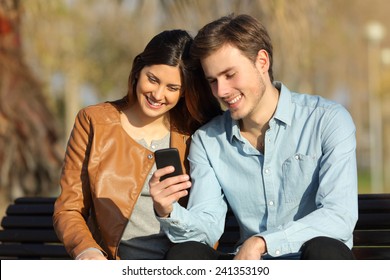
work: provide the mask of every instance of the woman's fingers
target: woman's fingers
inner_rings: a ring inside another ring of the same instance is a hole
[[[155,171],[151,178],[149,182],[150,193],[154,203],[154,207],[157,214],[161,217],[166,217],[172,212],[173,208],[173,203],[177,201],[182,197],[186,196],[188,193],[187,189],[191,187],[191,183],[189,180],[189,176],[185,174],[172,177],[166,179],[160,182],[160,178],[165,175],[173,172],[174,168],[170,166],[162,168]]]

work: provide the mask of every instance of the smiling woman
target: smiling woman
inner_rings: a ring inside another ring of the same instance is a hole
[[[136,88],[136,92],[137,102],[135,102],[123,110],[125,116],[122,115],[121,119],[122,125],[128,134],[138,139],[142,139],[149,145],[153,139],[162,139],[169,131],[169,116],[168,112],[178,104],[179,100],[182,96],[181,89],[181,83],[180,68],[176,66],[161,65],[153,65],[144,67],[140,72]]]
[[[171,243],[162,231],[154,213],[147,183],[155,169],[154,150],[173,147],[178,149],[183,169],[188,172],[187,156],[190,136],[196,129],[221,112],[218,101],[209,94],[210,89],[199,64],[191,60],[189,53],[193,38],[184,30],[169,30],[156,35],[147,45],[142,53],[135,57],[129,78],[127,95],[120,100],[102,103],[82,109],[78,114],[68,144],[61,179],[62,191],[56,202],[53,216],[54,228],[69,254],[75,259],[163,259]],[[182,197],[181,204],[185,205],[188,197]]]

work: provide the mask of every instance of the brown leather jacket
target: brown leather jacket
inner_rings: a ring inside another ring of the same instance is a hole
[[[119,107],[125,106],[121,100],[114,103],[103,103],[85,108],[78,113],[72,133],[69,139],[60,181],[62,191],[55,204],[53,219],[54,228],[59,238],[63,242],[68,253],[74,258],[84,250],[91,247],[97,248],[103,251],[109,259],[118,259],[117,250],[123,232],[149,172],[155,162],[153,152],[136,143],[124,130],[121,125]],[[187,160],[189,137],[172,131],[170,146],[178,148],[184,169],[188,174],[188,164]]]

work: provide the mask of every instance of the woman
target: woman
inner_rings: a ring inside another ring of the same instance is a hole
[[[189,146],[189,136],[200,126],[221,112],[219,104],[208,91],[210,90],[199,64],[190,60],[189,53],[192,37],[184,30],[170,30],[156,35],[147,45],[144,51],[135,57],[128,82],[128,94],[123,98],[116,101],[99,104],[82,109],[78,114],[68,143],[60,182],[62,191],[55,204],[53,219],[56,232],[69,254],[76,259],[163,259],[171,243],[162,232],[155,216],[148,188],[149,178],[156,168],[153,152],[158,149],[173,147],[178,148],[184,170],[188,173],[187,154]]]

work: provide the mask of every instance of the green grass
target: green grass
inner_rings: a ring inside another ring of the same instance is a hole
[[[358,173],[358,189],[359,193],[372,193],[374,192],[371,187],[371,179],[370,172],[366,170],[359,170]],[[383,193],[390,193],[390,186],[386,186],[385,184],[384,188]]]
[[[370,173],[369,171],[358,171],[358,189],[359,193],[369,193],[373,192],[371,191],[370,180],[371,180]]]

